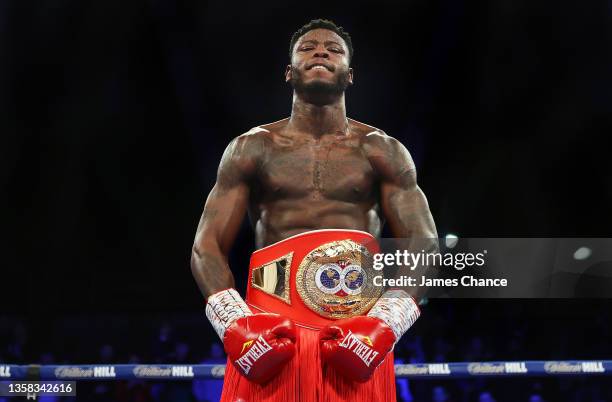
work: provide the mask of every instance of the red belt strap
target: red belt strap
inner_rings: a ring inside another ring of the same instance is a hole
[[[288,238],[258,250],[251,254],[246,302],[257,311],[276,313],[291,318],[296,324],[315,329],[325,326],[337,319],[364,314],[368,311],[379,296],[378,290],[366,285],[371,272],[366,266],[368,257],[379,251],[379,244],[370,233],[355,230],[337,229],[327,229],[306,232]]]

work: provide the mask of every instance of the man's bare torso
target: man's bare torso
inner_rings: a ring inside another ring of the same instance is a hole
[[[286,66],[285,79],[293,88],[290,118],[255,128],[231,141],[226,148],[217,171],[217,180],[207,198],[197,229],[191,256],[191,270],[205,298],[222,290],[235,287],[233,276],[228,264],[228,256],[247,210],[255,230],[257,249],[305,231],[338,228],[363,230],[379,238],[384,219],[392,237],[413,239],[437,239],[437,234],[425,195],[417,184],[416,168],[409,152],[400,142],[375,128],[346,118],[345,91],[353,82],[353,72],[350,63],[352,49],[335,30],[316,28],[301,35],[291,50],[291,63]]]
[[[256,232],[256,243],[258,248],[305,231],[326,228],[341,228],[363,230],[376,236],[380,235],[381,221],[379,213],[379,201],[378,175],[371,159],[372,149],[385,135],[375,128],[350,119],[347,132],[340,132],[317,137],[304,133],[291,132],[287,128],[288,118],[280,121],[258,127],[245,134],[252,137],[248,145],[257,159],[256,169],[250,181],[249,215]]]

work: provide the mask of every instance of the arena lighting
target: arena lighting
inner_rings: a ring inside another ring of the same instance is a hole
[[[458,236],[454,234],[450,233],[445,236],[445,244],[447,248],[451,249],[455,247],[458,241]]]
[[[573,256],[575,260],[584,260],[590,257],[592,253],[591,249],[587,247],[580,247],[575,251]]]

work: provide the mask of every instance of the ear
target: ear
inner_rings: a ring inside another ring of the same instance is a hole
[[[288,82],[291,80],[292,76],[292,71],[290,63],[289,65],[287,65],[285,72],[285,81]]]
[[[348,81],[351,86],[353,83],[353,70],[354,69],[350,68],[348,70]]]

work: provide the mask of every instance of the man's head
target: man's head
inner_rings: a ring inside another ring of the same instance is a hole
[[[311,21],[295,32],[290,41],[290,62],[286,70],[286,81],[290,83],[296,92],[314,103],[325,104],[340,96],[353,81],[353,72],[350,67],[353,51],[350,35],[331,21],[318,19]]]

